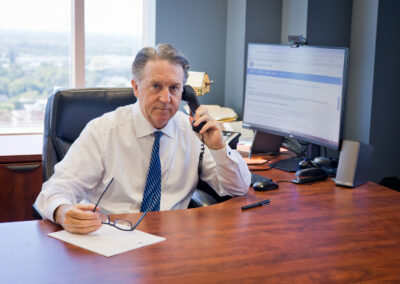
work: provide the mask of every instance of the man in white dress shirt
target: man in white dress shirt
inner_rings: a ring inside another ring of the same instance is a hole
[[[115,179],[98,205],[103,213],[112,214],[139,212],[142,202],[154,139],[154,132],[158,130],[162,132],[159,146],[161,169],[161,187],[160,210],[182,209],[187,208],[193,193],[200,178],[214,188],[219,195],[244,195],[250,186],[250,173],[246,164],[238,152],[225,144],[220,124],[210,116],[205,108],[199,107],[192,118],[178,111],[181,100],[183,86],[187,79],[189,67],[188,60],[169,44],[159,44],[156,48],[148,47],[139,51],[132,65],[132,87],[137,100],[135,104],[121,107],[89,122],[79,137],[72,145],[63,160],[56,165],[54,174],[43,186],[35,205],[44,217],[57,223],[72,233],[85,234],[95,231],[102,226],[98,213],[94,212],[95,204],[111,179]],[[199,155],[201,150],[202,136],[206,147],[202,166],[201,177],[198,176]],[[206,123],[198,134],[192,130],[192,122],[195,127],[204,121]]]

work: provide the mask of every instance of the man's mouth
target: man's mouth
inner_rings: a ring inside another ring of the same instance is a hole
[[[156,108],[155,111],[161,115],[166,116],[170,114],[170,109],[166,108]]]

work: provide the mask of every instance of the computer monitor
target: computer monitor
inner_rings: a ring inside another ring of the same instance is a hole
[[[338,150],[340,146],[343,114],[343,105],[346,89],[348,57],[348,48],[300,46],[296,48],[288,45],[261,44],[249,43],[248,48],[243,121],[244,127],[276,135],[297,139],[333,149]]]

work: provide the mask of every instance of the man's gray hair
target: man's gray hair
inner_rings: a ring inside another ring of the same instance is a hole
[[[146,47],[140,50],[137,54],[132,64],[132,75],[134,80],[138,83],[143,79],[143,72],[146,65],[149,60],[165,60],[172,64],[174,64],[182,66],[184,73],[184,79],[183,84],[185,84],[188,77],[188,71],[190,67],[189,63],[185,56],[182,54],[174,47],[170,44],[159,44],[155,47]]]

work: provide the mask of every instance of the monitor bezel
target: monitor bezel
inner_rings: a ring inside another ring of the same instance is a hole
[[[243,99],[243,127],[249,129],[265,132],[276,135],[290,138],[294,138],[299,140],[335,150],[340,150],[342,142],[343,136],[344,121],[345,109],[345,100],[347,96],[348,71],[349,59],[349,48],[345,47],[321,46],[314,46],[306,45],[308,46],[291,47],[290,45],[282,44],[259,43],[249,42],[247,48],[247,52],[245,70],[244,94]],[[341,111],[340,118],[338,143],[334,145],[329,143],[325,143],[320,140],[311,138],[300,134],[294,133],[289,133],[254,124],[246,122],[244,117],[246,105],[247,75],[249,53],[249,49],[250,45],[275,46],[282,46],[292,48],[309,48],[332,49],[337,49],[344,50],[343,78],[342,96],[341,103]]]

